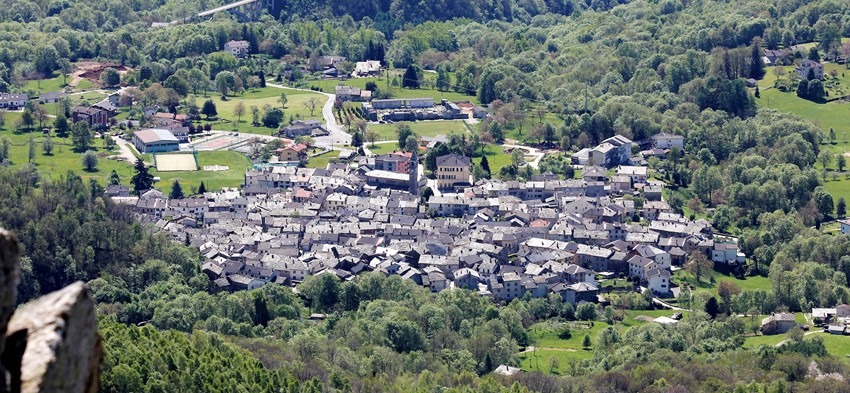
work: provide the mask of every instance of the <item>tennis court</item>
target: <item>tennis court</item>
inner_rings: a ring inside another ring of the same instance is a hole
[[[159,172],[178,171],[198,171],[198,166],[195,155],[191,153],[176,153],[174,154],[156,154],[155,159],[156,167]]]
[[[218,137],[207,140],[193,145],[195,150],[206,151],[211,151],[224,149],[240,142],[246,138],[230,135],[223,135]]]

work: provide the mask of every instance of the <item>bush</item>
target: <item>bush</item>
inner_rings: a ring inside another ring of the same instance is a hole
[[[567,340],[571,338],[571,332],[569,328],[564,328],[559,332],[558,337],[561,339]]]

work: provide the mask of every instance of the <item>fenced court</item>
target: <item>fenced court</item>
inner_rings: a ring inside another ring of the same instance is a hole
[[[188,152],[186,153],[154,154],[154,160],[156,168],[159,172],[178,171],[195,171],[199,170],[199,167],[196,154],[195,152]]]
[[[230,135],[223,135],[207,140],[192,145],[195,150],[206,151],[211,151],[224,149],[228,147],[239,143],[246,139],[245,137],[242,137]]]

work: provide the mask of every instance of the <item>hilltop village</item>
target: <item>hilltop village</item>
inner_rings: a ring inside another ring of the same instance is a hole
[[[600,281],[629,281],[635,291],[647,291],[658,297],[674,297],[680,289],[671,287],[671,272],[695,257],[733,268],[745,261],[734,240],[714,233],[706,220],[693,221],[674,212],[663,198],[664,183],[650,178],[647,167],[630,165],[632,140],[617,136],[579,154],[577,160],[604,163],[609,167],[576,164],[583,169],[580,178],[566,180],[553,175],[536,175],[526,181],[472,180],[470,158],[451,154],[437,157],[437,170],[429,184],[415,154],[399,152],[364,158],[351,163],[330,164],[324,169],[277,166],[245,172],[244,188],[204,194],[193,198],[169,200],[160,191],[150,190],[137,198],[114,194],[134,204],[143,221],[150,222],[177,240],[197,248],[205,257],[202,268],[219,291],[253,289],[266,285],[295,286],[311,275],[332,274],[345,281],[370,270],[403,277],[436,292],[451,288],[467,288],[501,302],[524,296],[545,297],[554,292],[570,303],[597,302],[605,291]],[[670,141],[656,138],[656,149],[669,148]],[[681,136],[671,143],[681,146]]]

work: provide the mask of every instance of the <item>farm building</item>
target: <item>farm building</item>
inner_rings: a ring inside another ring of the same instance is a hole
[[[179,151],[179,143],[177,138],[172,133],[167,130],[161,129],[145,129],[135,133],[133,137],[133,143],[137,150],[142,153],[161,152]]]

